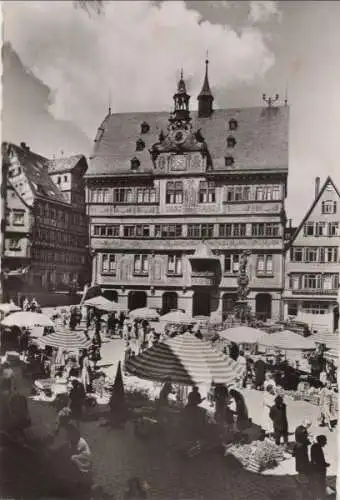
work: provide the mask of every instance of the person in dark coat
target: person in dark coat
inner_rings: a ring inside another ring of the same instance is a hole
[[[308,447],[310,443],[307,432],[302,432],[299,435],[299,439],[295,442],[293,450],[293,456],[295,459],[295,466],[298,476],[297,478],[301,488],[302,492],[305,492],[305,498],[310,497],[311,466],[309,461],[308,452]]]
[[[198,387],[194,386],[193,386],[192,390],[188,395],[188,405],[196,406],[200,404],[203,400],[199,392]]]
[[[324,500],[326,497],[326,471],[330,464],[326,463],[324,455],[323,448],[327,443],[327,438],[323,435],[319,435],[316,439],[316,443],[313,444],[311,448],[311,463],[312,467],[315,497],[316,500]]]
[[[229,347],[229,355],[232,360],[237,361],[237,359],[239,355],[239,348],[237,344],[233,342],[232,341]]]
[[[262,358],[259,358],[254,364],[255,382],[254,380],[255,389],[262,389],[265,379],[266,364],[265,363]]]
[[[72,387],[70,391],[69,397],[70,401],[69,407],[72,413],[72,417],[77,421],[81,420],[82,415],[82,411],[86,395],[85,390],[82,383],[76,380],[72,380]]]
[[[283,401],[283,398],[279,395],[275,399],[275,404],[271,407],[270,412],[270,417],[273,422],[274,436],[275,441],[276,445],[280,445],[281,437],[283,437],[285,445],[288,445],[288,424],[286,410],[286,405]]]
[[[226,414],[226,403],[228,395],[228,391],[226,386],[222,384],[216,384],[215,389],[214,395],[215,405],[215,421],[218,423],[223,423],[225,422]]]

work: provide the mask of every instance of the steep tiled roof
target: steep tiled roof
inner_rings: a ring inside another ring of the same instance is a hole
[[[80,161],[84,158],[85,158],[83,155],[79,154],[68,157],[57,158],[52,160],[49,160],[48,165],[48,172],[51,174],[58,173],[62,173],[68,171],[70,171],[77,166]]]
[[[34,196],[39,197],[47,198],[66,203],[66,201],[63,195],[55,185],[49,176],[47,166],[48,168],[48,159],[14,144],[10,144],[10,150],[17,159],[28,181]],[[15,178],[13,178],[13,183],[15,183]]]
[[[213,170],[221,171],[270,170],[275,171],[288,168],[288,125],[289,109],[285,107],[255,107],[239,109],[216,109],[210,117],[198,117],[197,112],[191,112],[193,128],[200,129],[203,136],[207,143],[213,161]],[[99,128],[97,134],[92,155],[86,177],[132,174],[130,167],[130,160],[136,156],[140,161],[139,173],[153,172],[153,166],[148,149],[158,141],[160,130],[167,131],[169,112],[150,112],[141,113],[108,114]],[[146,146],[143,151],[136,151],[136,142],[138,138],[142,138]],[[233,156],[235,162],[232,167],[225,167],[225,157],[229,155]],[[236,146],[228,149],[227,138],[231,134],[236,140]],[[230,119],[236,119],[238,124],[236,131],[229,131],[229,123]],[[141,134],[141,122],[145,122],[151,127],[147,133]]]
[[[292,234],[291,239],[288,244],[291,245],[297,237],[304,225],[307,221],[315,207],[318,203],[326,188],[328,184],[332,185],[339,198],[340,198],[340,192],[330,176],[328,176],[325,181],[318,194],[314,199],[310,207],[306,213],[300,224],[296,229],[294,233]]]

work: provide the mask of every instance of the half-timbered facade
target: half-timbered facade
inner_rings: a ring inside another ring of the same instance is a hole
[[[339,316],[338,293],[339,293],[340,253],[340,193],[329,176],[320,190],[319,188],[320,178],[316,179],[315,197],[313,202],[288,245],[286,256],[286,283],[284,295],[284,309],[285,317],[293,317],[294,319],[307,322],[313,330],[324,330],[332,333],[338,328]]]

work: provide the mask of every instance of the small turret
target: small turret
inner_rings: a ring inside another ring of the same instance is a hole
[[[211,91],[209,83],[208,72],[208,67],[209,61],[207,58],[205,62],[206,66],[205,77],[201,91],[198,96],[198,117],[210,117],[213,112],[213,104],[214,98]]]

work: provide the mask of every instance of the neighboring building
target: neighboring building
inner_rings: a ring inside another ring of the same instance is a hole
[[[338,329],[339,321],[339,307],[338,302],[340,263],[339,247],[340,239],[340,193],[329,176],[320,190],[320,178],[316,178],[315,198],[312,204],[288,245],[286,256],[286,283],[284,295],[284,311],[285,319],[289,316],[309,324],[313,330],[325,330],[333,332]]]
[[[68,290],[77,284],[82,286],[88,278],[86,275],[88,232],[84,201],[84,190],[81,198],[82,179],[87,167],[86,159],[82,156],[71,158],[51,161],[30,151],[23,142],[20,147],[13,144],[8,144],[8,169],[6,207],[5,245],[2,267],[5,273],[6,288],[12,296],[31,292],[38,293],[44,290]],[[62,192],[63,186],[59,189],[51,179],[60,170],[63,175],[63,181],[66,177],[71,180],[67,188],[71,193],[69,202]]]
[[[213,99],[208,80],[208,61],[204,83],[198,99],[198,112],[189,112],[189,98],[182,76],[174,96],[174,113],[160,112],[108,114],[98,129],[86,179],[87,212],[90,218],[90,244],[93,257],[92,281],[101,286],[106,297],[116,299],[126,310],[146,306],[159,308],[164,312],[179,307],[196,316],[208,316],[218,322],[230,312],[236,299],[237,282],[240,254],[245,250],[250,250],[249,263],[250,285],[249,304],[259,317],[279,319],[282,314],[280,302],[284,284],[283,260],[286,192],[288,168],[288,108],[269,106],[240,109],[213,109]]]

